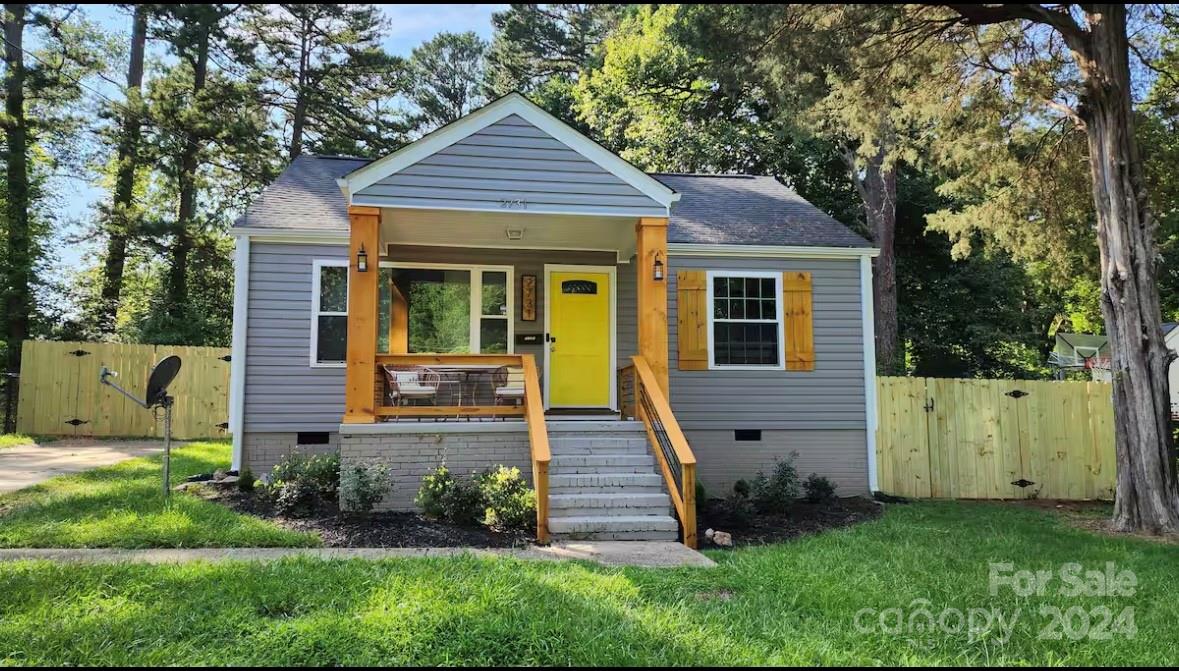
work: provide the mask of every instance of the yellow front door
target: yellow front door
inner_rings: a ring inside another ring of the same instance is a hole
[[[550,273],[548,286],[550,351],[548,377],[550,405],[556,407],[609,407],[612,372],[610,368],[610,274],[603,272],[555,272]]]

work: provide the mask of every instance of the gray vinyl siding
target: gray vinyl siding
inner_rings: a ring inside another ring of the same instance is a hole
[[[254,242],[251,247],[244,426],[246,432],[338,431],[344,408],[344,368],[310,367],[311,295],[313,260],[347,258],[346,245],[283,244]],[[510,266],[514,267],[515,334],[544,334],[545,264],[617,266],[618,345],[620,362],[635,351],[636,330],[634,265],[617,263],[617,256],[611,252],[450,248],[397,246],[396,255],[382,260],[404,262]],[[537,277],[537,312],[535,321],[521,320],[521,277],[527,273]],[[543,375],[544,354],[542,345],[516,346],[515,352],[534,355]]]
[[[337,431],[344,408],[344,368],[314,368],[310,366],[311,295],[313,263],[317,259],[347,259],[347,245],[321,245],[266,243],[255,241],[250,245],[244,427],[245,432]]]
[[[859,260],[852,259],[761,259],[672,257],[669,277],[669,355],[671,404],[684,430],[783,429],[823,430],[857,429],[862,437],[866,423]],[[712,270],[808,271],[812,273],[815,369],[807,372],[772,370],[728,370],[678,371],[676,271],[688,269]]]
[[[559,211],[574,214],[637,216],[666,216],[666,208],[614,175],[520,117],[511,115],[478,131],[426,158],[357,192],[354,196],[354,202],[377,206],[504,211],[502,201],[524,201],[522,211]]]

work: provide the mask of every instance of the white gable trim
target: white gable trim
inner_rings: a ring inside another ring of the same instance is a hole
[[[352,204],[352,195],[388,176],[396,173],[511,115],[517,115],[604,169],[666,208],[679,199],[679,194],[551,115],[519,93],[511,93],[427,135],[389,155],[360,168],[337,181],[349,203]]]

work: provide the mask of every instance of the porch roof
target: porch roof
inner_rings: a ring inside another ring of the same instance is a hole
[[[654,174],[650,175],[679,194],[681,199],[672,205],[667,241],[674,243],[870,248],[870,243],[772,177],[747,175]],[[273,232],[307,233],[347,232],[349,225],[346,200],[336,180],[369,164],[371,160],[352,157],[301,155],[254,201],[234,226],[234,233]],[[547,216],[520,212],[519,216],[538,217]]]

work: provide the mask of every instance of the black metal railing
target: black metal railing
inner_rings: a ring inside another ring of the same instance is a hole
[[[683,480],[682,467],[660,416],[651,400],[646,388],[642,385],[638,385],[639,401],[654,438],[669,468],[678,491],[682,490]]]

